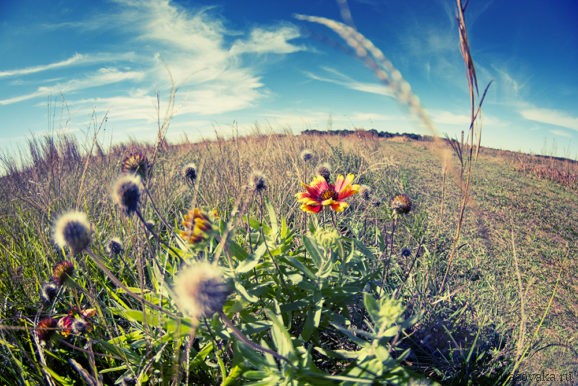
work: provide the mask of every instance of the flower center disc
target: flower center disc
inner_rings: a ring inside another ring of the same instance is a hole
[[[335,201],[338,197],[338,194],[333,190],[325,190],[320,196],[323,202],[324,201],[330,199],[334,199]]]

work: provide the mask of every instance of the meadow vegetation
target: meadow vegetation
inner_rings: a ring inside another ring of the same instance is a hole
[[[135,142],[85,156],[74,141],[64,137],[31,142],[33,165],[3,177],[0,236],[3,254],[1,335],[2,383],[93,384],[169,383],[214,384],[343,384],[428,382],[490,384],[509,382],[511,375],[548,371],[566,375],[576,366],[576,268],[574,263],[578,209],[575,189],[525,174],[492,151],[480,153],[472,189],[470,214],[465,217],[460,245],[444,287],[440,292],[459,212],[461,188],[445,174],[431,142],[415,141],[398,142],[362,135],[338,136],[292,135],[288,133],[240,137],[164,146],[152,166],[144,161],[156,149]],[[197,261],[208,261],[221,267],[224,286],[212,294],[222,308],[196,318],[183,311],[174,289],[177,276]],[[342,213],[324,209],[318,215],[301,211],[295,197],[319,172],[319,165],[329,169],[331,182],[340,174],[354,173],[360,192],[347,198],[349,205]],[[55,221],[71,208],[85,213],[90,224],[90,244],[75,249],[55,243]],[[117,177],[141,171],[143,176],[139,204],[131,214],[111,196]],[[192,208],[201,208],[210,224],[200,239],[186,244],[182,217]],[[392,209],[392,198],[401,193],[411,198],[411,209],[406,214]],[[54,270],[65,260],[73,264],[64,276]],[[50,317],[57,323],[39,330],[42,321]],[[126,158],[147,169],[126,168]],[[80,320],[74,329],[61,320]],[[47,296],[47,283],[57,284]]]
[[[467,38],[463,4],[457,0],[457,21],[471,104],[469,128],[458,139],[442,139],[407,83],[379,49],[349,25],[324,18],[298,15],[299,20],[321,24],[336,32],[430,133],[430,140],[358,130],[342,135],[267,133],[174,144],[165,141],[175,96],[173,89],[155,146],[134,142],[103,149],[97,134],[84,144],[66,136],[31,139],[23,159],[1,158],[6,173],[0,184],[0,245],[2,257],[0,275],[0,382],[4,384],[218,384],[222,385],[527,384],[540,374],[556,384],[573,384],[578,377],[576,257],[578,210],[576,162],[501,152],[480,147],[480,112],[489,84],[480,94]],[[345,22],[349,14],[345,2],[341,2]]]

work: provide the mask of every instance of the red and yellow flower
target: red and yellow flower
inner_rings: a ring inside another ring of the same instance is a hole
[[[184,229],[180,231],[180,235],[188,244],[196,244],[208,238],[208,232],[213,229],[212,222],[209,216],[198,208],[194,208],[187,212],[184,216],[182,223]]]
[[[306,191],[295,194],[298,202],[302,204],[301,209],[306,212],[315,213],[319,213],[324,207],[329,206],[333,210],[337,212],[342,212],[348,205],[345,199],[354,194],[359,192],[360,186],[352,183],[354,179],[354,174],[349,174],[345,177],[342,175],[338,175],[334,184],[329,183],[325,178],[319,175],[314,178],[310,185],[302,184]]]

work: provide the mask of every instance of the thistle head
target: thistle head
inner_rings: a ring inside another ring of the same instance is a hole
[[[107,253],[111,256],[116,256],[122,254],[124,249],[121,240],[117,238],[111,238],[106,246],[106,249]]]
[[[74,271],[74,264],[70,261],[62,261],[55,266],[53,272],[52,280],[59,286],[63,284],[70,277],[71,277]]]
[[[143,187],[141,180],[141,178],[135,175],[122,175],[115,183],[112,194],[114,200],[122,211],[129,216],[137,211],[141,196]]]
[[[398,194],[392,199],[391,203],[391,207],[395,214],[405,214],[410,212],[412,207],[412,203],[411,200],[407,194]]]
[[[318,166],[317,171],[317,173],[321,176],[328,182],[329,182],[331,174],[331,166],[328,164],[330,163],[325,162]]]
[[[123,161],[121,167],[122,172],[129,174],[137,175],[144,179],[146,176],[150,167],[148,159],[145,154],[139,151],[136,151],[126,156]]]
[[[372,188],[367,185],[361,185],[359,191],[360,195],[365,201],[370,202],[372,197]]]
[[[305,162],[312,160],[313,156],[313,152],[309,149],[303,149],[300,154],[300,158]]]
[[[46,343],[54,333],[56,329],[57,325],[57,320],[51,317],[48,317],[41,320],[37,325],[35,329],[35,332],[39,339],[42,343]]]
[[[60,248],[69,247],[73,254],[83,251],[89,244],[91,239],[91,227],[86,214],[82,212],[74,211],[63,213],[57,220],[54,227],[53,237],[55,242]]]
[[[261,192],[267,189],[266,177],[265,176],[262,172],[258,171],[254,171],[252,174],[250,181],[251,187],[257,192]]]
[[[180,271],[175,279],[174,286],[176,297],[176,301],[182,310],[191,317],[198,319],[206,317],[210,317],[215,313],[221,310],[231,291],[229,287],[225,282],[219,267],[206,261],[194,263]]]
[[[183,178],[188,182],[186,183],[194,184],[195,181],[197,177],[197,169],[195,164],[193,163],[188,163],[183,167],[182,172]]]
[[[58,293],[60,286],[55,283],[51,281],[50,281],[43,283],[40,290],[40,297],[42,301],[46,303],[50,303],[54,300]]]

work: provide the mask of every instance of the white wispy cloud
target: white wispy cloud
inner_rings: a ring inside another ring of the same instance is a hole
[[[136,71],[121,71],[115,68],[102,68],[93,73],[82,78],[72,79],[64,82],[49,86],[43,86],[39,87],[34,91],[30,93],[0,100],[0,105],[8,105],[36,98],[52,95],[71,92],[122,82],[129,80],[133,81],[143,79],[144,73]]]
[[[23,76],[38,73],[81,65],[94,65],[114,61],[133,61],[136,57],[134,52],[124,52],[122,53],[106,53],[84,54],[77,53],[67,59],[60,61],[43,65],[33,66],[10,70],[0,71],[0,78]]]
[[[251,60],[250,55],[275,54],[286,55],[304,49],[291,41],[300,36],[298,29],[290,23],[256,26],[243,34],[226,30],[224,22],[211,7],[186,9],[169,0],[114,0],[115,11],[108,14],[93,14],[80,21],[74,20],[43,26],[47,30],[63,29],[90,33],[94,31],[113,33],[124,38],[110,46],[111,52],[77,54],[66,60],[45,65],[5,71],[4,77],[28,74],[86,64],[101,64],[103,67],[124,60],[122,70],[104,68],[96,72],[82,74],[83,71],[94,71],[92,66],[75,71],[75,78],[46,83],[46,79],[39,79],[36,88],[30,93],[2,98],[0,105],[7,105],[55,94],[78,92],[76,96],[67,94],[67,102],[79,114],[94,111],[106,111],[111,119],[120,124],[125,121],[140,120],[144,123],[154,123],[157,91],[164,90],[162,97],[166,97],[172,80],[177,90],[174,116],[213,115],[236,111],[253,106],[269,94],[259,72],[267,62]],[[114,83],[122,83],[122,87],[101,90],[86,94],[79,91]],[[128,48],[125,53],[116,56],[112,50],[119,51]]]
[[[268,53],[285,54],[291,53],[303,50],[303,47],[292,44],[289,41],[299,37],[300,33],[296,27],[292,25],[287,25],[279,27],[266,29],[262,28],[256,28],[252,30],[248,39],[236,41],[231,47],[230,52],[232,55],[236,55],[250,53],[264,54]]]
[[[519,112],[522,117],[529,120],[562,127],[578,131],[578,117],[570,115],[567,112],[549,109],[532,107],[534,108],[521,109]]]
[[[34,66],[19,69],[3,71],[0,71],[0,77],[10,77],[22,75],[26,75],[45,71],[60,68],[67,67],[75,64],[83,60],[84,56],[78,53],[65,60],[57,62],[44,65]]]
[[[389,88],[379,83],[370,83],[357,81],[353,79],[333,68],[327,67],[323,67],[324,72],[329,75],[324,76],[310,72],[305,72],[306,76],[314,80],[335,84],[353,90],[373,94],[392,97],[393,93]]]

